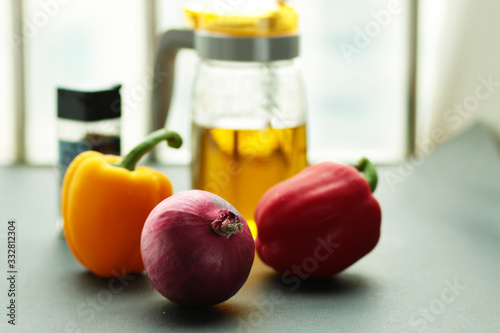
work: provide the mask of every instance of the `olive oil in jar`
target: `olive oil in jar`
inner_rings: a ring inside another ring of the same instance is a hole
[[[306,129],[305,125],[293,128],[238,129],[208,128],[193,124],[193,146],[192,179],[194,188],[209,191],[220,196],[234,206],[247,221],[255,238],[256,230],[254,218],[254,212],[257,204],[262,195],[270,188],[280,182],[295,175],[307,166],[306,145]]]

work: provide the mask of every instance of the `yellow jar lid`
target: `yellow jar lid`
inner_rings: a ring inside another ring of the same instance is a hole
[[[238,36],[265,36],[288,35],[297,33],[298,27],[298,13],[294,8],[286,5],[283,1],[279,1],[273,9],[255,9],[243,11],[239,11],[223,10],[217,11],[213,8],[201,5],[189,5],[184,10],[186,20],[189,28],[197,30],[201,30]]]

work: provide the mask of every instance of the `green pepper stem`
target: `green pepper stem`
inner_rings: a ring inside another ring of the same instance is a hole
[[[166,140],[168,145],[173,148],[179,148],[182,144],[182,139],[178,133],[170,131],[164,129],[160,129],[151,133],[145,138],[143,142],[134,147],[121,161],[121,162],[113,164],[113,165],[127,169],[131,171],[135,170],[136,165],[143,156],[155,147],[155,145],[162,141]]]
[[[355,166],[357,170],[361,172],[369,184],[372,193],[374,192],[377,186],[378,182],[378,178],[377,171],[375,166],[370,160],[365,157],[363,157],[363,159],[362,157],[356,166]]]

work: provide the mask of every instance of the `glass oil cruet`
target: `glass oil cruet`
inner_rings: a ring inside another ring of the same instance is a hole
[[[207,190],[220,196],[233,205],[247,221],[255,237],[254,210],[261,196],[274,185],[298,173],[307,166],[306,147],[306,98],[298,59],[299,51],[298,15],[295,9],[280,1],[240,1],[242,6],[220,11],[212,5],[191,5],[184,10],[190,29],[167,31],[160,40],[155,72],[172,74],[155,86],[153,97],[153,129],[164,127],[171,99],[175,56],[180,48],[194,48],[200,57],[193,89],[192,108],[192,184],[195,189]]]

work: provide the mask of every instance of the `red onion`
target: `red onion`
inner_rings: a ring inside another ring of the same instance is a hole
[[[214,305],[225,301],[237,293],[247,279],[253,263],[255,251],[254,241],[247,223],[234,207],[217,195],[205,191],[191,190],[178,193],[164,200],[153,209],[145,223],[141,239],[141,254],[148,277],[154,288],[161,294],[174,303],[191,306]]]

